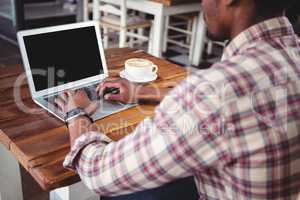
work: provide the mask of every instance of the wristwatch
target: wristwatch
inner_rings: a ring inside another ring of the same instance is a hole
[[[81,116],[84,116],[90,120],[92,124],[94,122],[92,118],[83,110],[85,109],[80,108],[76,108],[74,109],[73,109],[66,113],[65,122],[68,123],[72,120]]]

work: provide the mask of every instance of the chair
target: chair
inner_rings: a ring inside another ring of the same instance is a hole
[[[165,23],[166,25],[166,29],[164,35],[164,42],[163,49],[164,53],[167,49],[169,43],[185,48],[187,48],[189,52],[189,64],[192,62],[194,50],[195,40],[197,28],[197,24],[199,13],[191,13],[189,14],[183,14],[179,15],[167,16],[166,19]],[[171,22],[171,18],[178,21],[172,22]],[[171,36],[170,33],[169,35],[170,31],[174,32]],[[184,40],[180,40],[180,38],[185,38]]]
[[[208,39],[206,40],[207,46],[207,47],[206,51],[207,55],[211,55],[213,50],[213,46],[216,45],[222,47],[223,49],[225,48],[228,41],[223,42],[215,41],[213,41]]]
[[[113,4],[107,3],[102,0],[93,0],[93,20],[100,20],[100,25],[103,30],[104,40],[104,47],[107,48],[109,41],[109,35],[110,31],[119,32],[119,47],[133,46],[134,43],[144,41],[148,41],[148,52],[151,53],[152,49],[151,45],[152,35],[152,22],[143,18],[139,16],[134,12],[129,13],[127,7],[127,0],[116,0],[116,3]],[[150,28],[150,32],[148,37],[141,34],[142,33],[141,29],[145,28]],[[131,39],[128,41],[127,39]]]

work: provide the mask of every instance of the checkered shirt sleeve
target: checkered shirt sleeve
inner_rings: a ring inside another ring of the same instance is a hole
[[[231,157],[227,151],[226,141],[218,132],[218,125],[216,122],[219,115],[220,100],[215,96],[211,94],[212,90],[211,86],[196,76],[191,76],[167,96],[156,110],[156,114],[153,119],[147,118],[137,127],[134,133],[117,142],[113,142],[104,135],[95,132],[87,133],[82,136],[77,140],[70,153],[66,158],[64,165],[76,169],[82,180],[90,189],[104,196],[109,196],[120,195],[134,192],[157,187],[176,179],[193,175],[193,174],[211,166],[222,165],[222,160],[227,161]],[[210,123],[210,129],[204,126]],[[197,96],[193,90],[197,89]]]

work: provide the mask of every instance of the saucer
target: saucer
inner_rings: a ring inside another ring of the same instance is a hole
[[[146,83],[154,81],[158,78],[158,75],[153,73],[151,76],[138,78],[138,79],[131,76],[127,73],[126,72],[125,70],[124,70],[120,72],[120,77],[123,78],[124,78],[131,82],[140,83]]]

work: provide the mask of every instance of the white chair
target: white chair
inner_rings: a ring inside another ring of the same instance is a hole
[[[211,55],[213,50],[213,46],[216,45],[221,46],[219,47],[225,48],[227,43],[227,41],[223,42],[209,40],[207,37],[206,44],[207,42],[207,47],[206,51],[207,55]]]
[[[175,15],[171,16],[167,16],[165,21],[166,25],[166,29],[164,35],[164,42],[163,49],[164,53],[166,51],[168,47],[168,43],[169,43],[185,48],[187,48],[189,52],[189,65],[192,61],[194,52],[195,40],[196,37],[197,25],[199,13],[191,13],[189,14]],[[175,23],[171,22],[171,18],[172,18],[179,21],[180,19],[180,22],[175,21]],[[181,40],[178,38],[183,38],[183,37],[187,38],[185,40]],[[171,30],[174,34],[170,35],[169,34]]]
[[[103,28],[104,38],[104,47],[107,48],[109,40],[109,35],[111,31],[115,32],[119,32],[119,46],[120,48],[128,46],[132,47],[134,43],[140,43],[141,41],[148,42],[148,52],[151,53],[152,49],[151,45],[152,35],[152,23],[151,21],[139,16],[134,13],[128,15],[127,4],[127,0],[118,0],[113,4],[107,3],[101,0],[93,0],[93,20],[99,20],[101,28]],[[143,31],[140,30],[145,28],[150,28],[149,36],[142,35]]]

